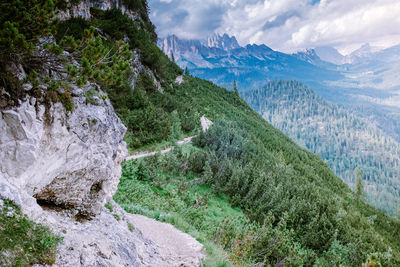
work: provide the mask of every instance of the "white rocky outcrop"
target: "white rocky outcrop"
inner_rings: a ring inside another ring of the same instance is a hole
[[[177,76],[175,80],[175,83],[179,85],[183,83],[184,80],[182,75],[178,76]]]
[[[86,99],[83,90],[76,89],[73,99],[75,106],[74,112],[68,114],[61,103],[52,104],[46,109],[44,105],[36,103],[36,98],[28,97],[17,107],[0,112],[0,195],[14,195],[15,202],[21,203],[21,197],[23,203],[34,202],[32,197],[41,202],[73,210],[81,215],[90,217],[98,214],[105,203],[107,197],[111,197],[115,192],[118,184],[121,170],[119,164],[124,157],[125,145],[122,140],[126,129],[114,112],[109,100],[98,99],[99,105],[86,104]],[[23,211],[28,214],[36,214],[32,209],[36,205],[22,205]],[[94,88],[86,88],[86,90],[99,90]],[[13,194],[9,192],[19,192]]]
[[[105,93],[95,84],[88,84],[82,88],[78,88],[72,84],[68,84],[74,104],[74,111],[67,111],[61,103],[50,103],[35,93],[29,92],[33,86],[24,85],[27,96],[18,100],[14,99],[10,100],[10,95],[0,87],[0,205],[4,199],[11,199],[29,219],[47,226],[55,233],[63,237],[63,242],[58,245],[55,266],[149,266],[160,267],[174,266],[175,259],[181,259],[179,266],[198,266],[205,255],[201,244],[188,235],[181,246],[189,247],[180,254],[161,246],[149,237],[144,236],[130,215],[125,212],[112,200],[112,195],[116,192],[121,173],[120,164],[127,152],[123,138],[127,130],[115,113],[113,108]],[[137,15],[123,7],[118,0],[81,0],[77,6],[69,5],[68,9],[59,13],[58,18],[65,19],[75,16],[90,18],[90,8],[95,7],[105,10],[116,7],[135,20]],[[140,71],[146,71],[153,80],[157,89],[162,93],[162,86],[150,69],[145,68],[141,62],[138,53],[133,54],[131,85],[133,90]],[[21,66],[10,70],[22,83],[26,75]],[[177,236],[182,237],[183,233],[170,226],[174,231],[165,238],[167,244],[173,242]],[[112,212],[104,207],[106,202],[112,203]],[[46,85],[40,85],[44,95]]]
[[[71,1],[65,0],[68,2],[66,10],[59,10],[57,17],[61,20],[66,20],[72,17],[81,17],[85,19],[90,19],[91,17],[90,8],[97,8],[103,10],[108,10],[114,8],[120,9],[123,14],[127,14],[130,18],[134,20],[138,18],[138,14],[133,12],[124,6],[120,0],[96,0],[98,1],[90,0],[82,0],[76,5],[71,4]]]
[[[205,117],[205,115],[203,115],[200,119],[201,124],[202,128],[202,131],[205,132],[206,132],[213,123],[212,121]]]

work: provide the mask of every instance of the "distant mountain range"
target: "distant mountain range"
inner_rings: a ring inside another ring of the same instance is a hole
[[[357,63],[365,58],[370,56],[376,53],[381,50],[379,47],[375,47],[370,45],[371,44],[366,43],[358,49],[354,51],[350,54],[345,56],[341,54],[338,50],[333,47],[329,46],[323,46],[317,47],[313,49],[320,59],[324,61],[332,63],[338,65],[349,64],[353,64]]]
[[[302,58],[301,54],[291,55],[275,51],[265,45],[247,45],[243,47],[239,45],[235,37],[231,37],[226,34],[223,35],[214,35],[205,40],[183,40],[174,35],[159,40],[158,45],[170,58],[173,55],[176,62],[183,68],[187,67],[193,75],[205,79],[210,80],[218,84],[229,88],[235,79],[240,89],[252,88],[262,86],[266,80],[285,79],[295,79],[306,82],[313,83],[316,75],[322,80],[337,80],[344,77],[334,69],[337,68],[332,64],[324,62],[317,57],[311,62]],[[315,61],[322,64],[313,64]]]
[[[292,54],[288,54],[276,51],[265,45],[252,45],[240,46],[235,37],[225,34],[221,35],[215,34],[204,40],[183,40],[174,35],[159,40],[158,45],[171,59],[174,55],[176,63],[183,68],[187,67],[192,75],[209,80],[228,89],[232,88],[235,79],[239,90],[262,87],[266,82],[274,80],[297,80],[303,82],[328,101],[338,104],[359,115],[372,121],[388,134],[400,141],[400,45],[381,50],[366,44],[347,56],[341,55],[335,48],[327,46],[310,49]]]

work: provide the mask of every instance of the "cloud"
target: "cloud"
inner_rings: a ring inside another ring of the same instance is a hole
[[[300,15],[295,11],[289,11],[291,12],[286,12],[277,16],[273,17],[272,19],[267,21],[262,28],[262,30],[267,31],[265,30],[271,29],[277,27],[283,26],[286,22],[288,20],[292,17],[300,17]]]
[[[296,51],[301,49],[319,46],[333,46],[346,53],[368,42],[373,45],[388,46],[400,43],[400,1],[392,0],[256,0],[150,0],[151,17],[156,26],[161,37],[171,34],[175,34],[182,38],[201,39],[215,32],[235,35],[243,46],[248,43],[266,44],[275,49],[288,52]]]
[[[204,38],[217,30],[220,26],[224,24],[223,17],[224,13],[230,6],[230,2],[235,2],[233,1],[195,0],[190,1],[184,0],[150,0],[149,2],[151,13],[151,18],[153,22],[157,27],[157,31],[161,37],[171,34],[175,34],[180,37],[185,38]]]

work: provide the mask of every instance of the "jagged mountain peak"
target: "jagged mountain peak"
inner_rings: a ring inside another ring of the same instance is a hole
[[[319,59],[320,59],[318,55],[314,49],[305,49],[303,50],[293,54],[301,58],[304,58],[305,61],[309,61],[309,59],[314,59],[312,60]]]
[[[373,46],[372,47],[369,43],[365,43],[359,48],[352,52],[350,55],[354,57],[361,57],[368,56],[374,53],[379,51],[380,50],[379,47]]]
[[[217,33],[215,33],[207,38],[207,40],[202,41],[202,44],[208,47],[213,47],[222,49],[227,51],[233,49],[240,48],[240,45],[239,45],[235,36],[229,36],[229,35],[225,33],[221,35]]]
[[[244,47],[247,49],[258,50],[256,49],[261,50],[273,51],[273,49],[272,49],[266,45],[264,44],[259,45],[257,44],[248,44]]]

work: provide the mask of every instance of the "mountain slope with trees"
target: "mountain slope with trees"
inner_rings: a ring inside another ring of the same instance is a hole
[[[194,140],[194,147],[184,153],[177,151],[169,154],[127,164],[122,183],[115,200],[128,210],[142,211],[146,214],[168,214],[172,212],[184,218],[188,224],[197,226],[197,231],[212,231],[206,239],[216,238],[216,233],[227,235],[228,243],[221,243],[228,252],[235,252],[235,244],[239,243],[244,247],[249,246],[244,254],[239,254],[239,260],[253,259],[253,263],[260,262],[274,264],[283,260],[287,266],[338,264],[349,266],[358,266],[372,253],[377,252],[381,261],[389,265],[396,265],[397,260],[394,254],[388,260],[388,244],[396,252],[398,243],[395,237],[400,229],[398,221],[367,205],[340,180],[319,157],[301,148],[283,134],[274,128],[255,112],[234,92],[229,92],[208,82],[186,75],[182,84],[176,84],[164,94],[165,99],[171,98],[176,100],[175,107],[190,106],[198,114],[204,114],[215,123],[209,130]],[[201,195],[196,193],[200,186],[209,186],[216,196],[227,196],[230,204],[241,208],[249,222],[223,228],[222,220],[214,226],[201,224],[200,221],[208,221],[212,213],[199,213],[208,207],[196,204]],[[142,201],[138,189],[146,191],[152,189],[156,197]],[[162,203],[172,201],[172,206],[152,202],[154,198],[163,199]],[[278,246],[272,249],[267,242],[278,242]],[[181,220],[173,219],[173,223],[181,224]],[[233,232],[238,232],[244,235],[238,236]]]
[[[289,136],[299,144],[317,154],[328,163],[331,169],[351,187],[355,186],[355,169],[360,166],[369,203],[393,215],[398,211],[400,176],[400,145],[392,138],[386,135],[374,125],[365,120],[353,115],[347,111],[327,102],[306,86],[296,81],[274,81],[259,89],[242,92],[242,96],[253,109],[263,116],[266,120]]]
[[[230,92],[210,82],[193,77],[183,71],[157,48],[155,30],[148,17],[147,2],[142,0],[124,0],[124,5],[131,6],[137,17],[122,13],[120,9],[102,10],[92,6],[89,19],[71,18],[55,25],[48,52],[68,56],[72,54],[80,62],[67,67],[63,76],[43,76],[32,68],[25,68],[32,84],[47,84],[28,93],[41,93],[41,101],[64,103],[66,113],[75,109],[69,96],[70,88],[63,88],[63,78],[79,87],[93,80],[107,95],[95,90],[85,91],[87,105],[97,106],[99,99],[110,99],[118,115],[127,127],[126,141],[131,150],[165,142],[175,142],[181,135],[198,134],[193,146],[176,149],[172,153],[123,163],[123,175],[114,198],[126,211],[144,213],[160,220],[167,220],[183,230],[191,230],[201,241],[222,252],[223,263],[210,261],[207,266],[223,266],[234,264],[241,266],[267,265],[276,266],[359,266],[367,261],[379,261],[385,266],[400,266],[399,221],[368,205],[331,171],[318,156],[302,148],[267,122],[240,98],[237,91]],[[19,83],[10,84],[9,73],[2,69],[1,85],[12,99],[19,98],[14,92],[23,93]],[[215,123],[206,133],[200,133],[199,117],[205,115]],[[86,125],[97,125],[98,121],[88,118]],[[116,224],[124,219],[113,213]],[[100,184],[89,190],[98,193]],[[21,62],[28,64],[29,54]],[[182,74],[182,83],[174,81]],[[109,216],[114,208],[108,204]],[[57,243],[52,240],[51,249]],[[13,24],[13,28],[23,25]],[[127,224],[131,232],[135,230]]]

